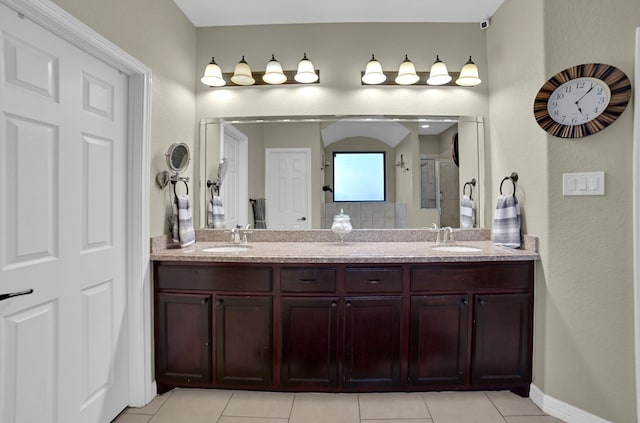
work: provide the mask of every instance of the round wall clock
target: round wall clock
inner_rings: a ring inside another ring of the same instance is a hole
[[[599,132],[615,121],[624,111],[629,101],[631,94],[631,86],[630,81],[626,74],[616,67],[604,64],[591,63],[574,66],[564,70],[553,76],[544,84],[536,95],[533,107],[534,116],[539,126],[553,136],[564,138],[580,138]]]

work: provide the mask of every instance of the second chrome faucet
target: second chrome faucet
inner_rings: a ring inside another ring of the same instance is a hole
[[[432,223],[432,229],[437,232],[436,244],[441,244],[448,243],[453,241],[453,230],[450,226],[438,228],[437,223]]]

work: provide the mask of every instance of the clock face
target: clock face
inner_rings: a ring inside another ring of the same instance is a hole
[[[555,122],[566,125],[581,125],[593,120],[601,114],[606,108],[610,102],[611,94],[610,90],[607,84],[597,78],[589,77],[580,77],[564,83],[554,90],[547,104],[547,108],[549,115]]]
[[[613,123],[624,111],[631,97],[631,86],[629,78],[619,69],[613,66],[599,63],[590,63],[574,66],[566,69],[550,78],[541,88],[536,95],[533,106],[534,116],[539,126],[551,135],[562,138],[579,138],[594,134],[604,129]]]

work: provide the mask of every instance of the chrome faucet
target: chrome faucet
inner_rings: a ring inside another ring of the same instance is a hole
[[[239,227],[235,227],[231,229],[230,234],[230,243],[235,244],[239,244],[240,242],[240,236]]]
[[[230,243],[235,244],[248,244],[247,234],[250,233],[251,224],[247,224],[244,229],[239,225],[238,225],[230,230]]]
[[[450,226],[438,228],[437,223],[433,223],[431,228],[437,232],[436,244],[448,243],[453,241],[453,230]]]

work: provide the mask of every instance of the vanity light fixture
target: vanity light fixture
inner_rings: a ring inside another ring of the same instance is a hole
[[[263,81],[269,84],[275,85],[285,83],[288,77],[284,73],[281,64],[276,60],[274,55],[272,53],[272,58],[267,64],[265,72],[263,76]]]
[[[206,66],[201,82],[206,85],[214,87],[218,87],[225,86],[226,82],[223,77],[221,69],[215,62],[214,58],[212,56],[211,62]]]
[[[315,71],[313,64],[307,57],[306,53],[304,53],[303,57],[298,65],[297,72],[294,78],[297,82],[305,84],[310,83],[316,82],[319,78]]]
[[[244,54],[236,65],[233,73],[223,73],[220,66],[216,64],[213,58],[210,63],[206,66],[201,82],[210,87],[224,87],[254,86],[277,85],[282,84],[291,85],[310,84],[319,83],[320,74],[320,70],[316,69],[305,53],[299,63],[297,70],[284,70],[273,54],[264,72],[258,71],[253,71],[245,59]]]
[[[255,84],[255,80],[252,75],[250,67],[245,60],[245,56],[243,54],[242,58],[235,68],[234,74],[230,78],[233,83],[239,85],[246,86]]]
[[[469,56],[469,59],[463,67],[458,78],[455,83],[461,86],[475,86],[481,83],[481,80],[479,79],[478,68],[472,60],[472,56]]]
[[[387,78],[387,77],[382,70],[382,66],[379,61],[376,60],[373,53],[371,60],[367,63],[365,71],[361,78],[363,83],[370,85],[375,85],[383,83]]]
[[[380,62],[372,55],[371,60],[367,63],[365,71],[361,72],[362,81],[362,85],[408,85],[419,86],[430,85],[465,86],[470,87],[478,85],[481,81],[478,76],[478,68],[471,59],[471,55],[460,72],[448,72],[446,65],[436,55],[436,60],[431,67],[430,72],[420,71],[416,71],[412,62],[408,60],[408,55],[405,55],[405,59],[402,63],[395,78],[391,79],[392,73],[383,71]]]
[[[447,69],[446,64],[439,59],[439,55],[436,55],[436,61],[432,65],[430,70],[429,77],[426,81],[428,85],[443,85],[449,83],[452,79]]]

